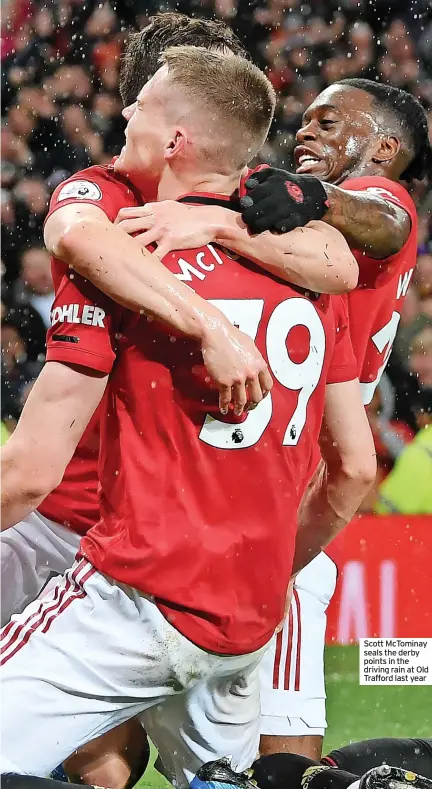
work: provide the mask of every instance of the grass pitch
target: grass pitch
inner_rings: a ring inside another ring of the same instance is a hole
[[[402,686],[398,687],[374,686],[359,686],[358,655],[358,647],[329,647],[326,652],[327,706],[328,727],[324,745],[324,753],[350,742],[377,737],[430,737],[432,730],[432,686]],[[150,766],[138,785],[139,789],[168,789],[171,785]],[[153,762],[156,755],[153,751]]]

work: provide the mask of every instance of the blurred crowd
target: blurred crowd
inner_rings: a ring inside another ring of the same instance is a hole
[[[342,77],[359,76],[390,82],[415,94],[428,110],[432,137],[432,3],[427,0],[245,0],[115,0],[111,3],[87,0],[2,0],[2,151],[1,180],[2,268],[2,441],[13,428],[32,385],[44,362],[45,338],[53,295],[49,256],[43,246],[42,229],[50,194],[70,174],[89,165],[109,162],[122,145],[124,125],[118,88],[121,56],[128,28],[143,26],[151,13],[173,9],[192,15],[217,17],[230,24],[249,50],[254,60],[265,68],[279,96],[276,118],[260,159],[290,169],[294,139],[304,109],[326,85]],[[408,447],[412,451],[429,420],[432,386],[432,189],[426,184],[417,184],[414,195],[420,215],[418,266],[407,296],[388,370],[369,410],[380,463],[379,483],[391,472],[395,476]],[[426,443],[430,487],[432,491],[432,430]],[[377,505],[376,489],[364,507],[386,510],[384,494]],[[426,505],[432,511],[432,492]]]

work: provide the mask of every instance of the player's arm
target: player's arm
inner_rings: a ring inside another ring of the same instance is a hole
[[[408,211],[394,199],[387,199],[379,194],[380,190],[355,188],[353,180],[353,190],[321,182],[316,177],[297,175],[273,168],[268,168],[252,174],[246,182],[247,194],[244,200],[243,219],[253,233],[268,230],[287,232],[314,219],[321,219],[342,233],[351,248],[364,252],[372,258],[383,259],[398,253],[407,241],[411,228],[411,221]],[[296,202],[296,194],[302,194],[302,202]]]
[[[351,191],[329,184],[324,184],[329,206],[322,220],[340,231],[348,242],[350,247],[366,253],[370,257],[378,259],[384,259],[393,255],[400,251],[408,239],[411,227],[410,217],[404,209],[378,196],[366,191]]]
[[[311,221],[305,227],[297,228],[286,234],[264,232],[254,236],[250,234],[239,213],[219,206],[191,206],[172,201],[164,201],[120,210],[116,223],[128,233],[142,232],[138,238],[142,244],[158,243],[158,256],[163,256],[172,250],[191,248],[215,242],[252,261],[272,274],[300,287],[323,293],[334,294],[344,293],[356,287],[358,279],[358,265],[345,240],[339,232],[323,222]]]
[[[15,431],[1,450],[1,526],[3,530],[20,521],[40,505],[44,498],[61,482],[64,472],[89,421],[100,401],[105,389],[108,376],[104,373],[73,365],[68,365],[53,361],[46,363],[28,398]]]
[[[349,292],[356,287],[358,280],[358,265],[342,235],[332,227],[320,221],[311,221],[305,227],[297,228],[286,234],[276,234],[268,231],[252,237],[239,216],[227,211],[226,221],[217,230],[215,242],[251,260],[270,273],[300,287],[325,294],[339,294]]]
[[[293,573],[298,572],[316,556],[339,532],[353,517],[374,481],[376,473],[376,459],[374,443],[362,401],[358,379],[345,382],[328,384],[326,390],[325,411],[320,440],[320,445],[323,461],[319,466],[305,494],[299,510],[299,517]]]
[[[175,277],[161,262],[159,258],[137,243],[109,220],[104,211],[94,204],[75,204],[59,207],[49,216],[45,225],[45,244],[52,254],[61,259],[112,299],[128,309],[154,316],[176,330],[200,342],[205,364],[211,376],[219,386],[221,410],[226,410],[232,398],[236,412],[240,414],[247,400],[245,386],[249,388],[250,399],[258,403],[264,394],[272,388],[272,381],[265,362],[251,339],[230,324],[220,311],[208,303]]]
[[[62,260],[119,304],[135,312],[143,312],[157,318],[178,331],[199,340],[211,323],[210,315],[215,318],[217,312],[178,279],[148,250],[138,245],[118,228],[111,223],[103,210],[92,204],[79,205],[71,204],[55,211],[46,222],[44,236],[46,246],[51,253]]]

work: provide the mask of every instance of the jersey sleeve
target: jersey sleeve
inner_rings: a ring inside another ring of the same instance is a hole
[[[116,334],[119,328],[122,309],[101,292],[91,283],[72,271],[67,271],[60,280],[51,313],[52,323],[47,335],[47,361],[54,361],[78,365],[108,374],[111,370],[116,357]]]
[[[114,179],[107,169],[101,166],[95,166],[75,174],[58,186],[54,191],[51,197],[48,213],[45,222],[58,209],[71,204],[89,204],[97,206],[105,213],[110,221],[114,222],[120,208],[126,205],[132,205],[131,201],[126,198],[129,191],[122,181]]]
[[[349,330],[348,312],[345,298],[340,296],[333,296],[333,308],[335,313],[336,337],[333,353],[327,376],[327,384],[344,382],[352,380],[358,377],[358,366],[354,353]]]

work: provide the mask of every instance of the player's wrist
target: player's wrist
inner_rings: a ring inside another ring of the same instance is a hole
[[[199,328],[199,340],[202,347],[208,347],[217,343],[218,338],[225,337],[228,335],[230,327],[232,329],[232,325],[215,307],[214,311],[209,309],[207,313],[201,316]]]
[[[224,210],[226,215],[223,217],[224,222],[216,226],[214,242],[219,245],[236,254],[241,254],[239,246],[244,239],[244,233],[247,229],[239,213]]]
[[[241,216],[238,212],[222,206],[212,206],[208,209],[206,218],[209,224],[208,225],[212,238],[212,243],[216,243],[222,246],[233,240],[239,231],[240,225],[244,225],[241,220]]]

